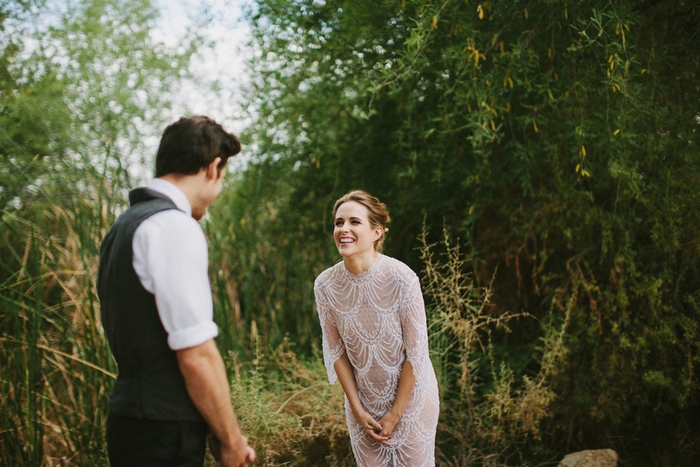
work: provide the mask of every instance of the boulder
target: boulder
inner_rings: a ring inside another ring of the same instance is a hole
[[[600,450],[586,450],[574,453],[568,455],[559,463],[558,467],[617,467],[618,457],[617,453],[610,449],[604,449]]]

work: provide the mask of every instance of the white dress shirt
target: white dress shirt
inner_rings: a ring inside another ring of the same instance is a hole
[[[191,207],[185,194],[173,184],[165,180],[156,178],[149,183],[148,188],[163,194],[172,200],[178,209],[158,212],[142,222],[136,230],[132,241],[133,253],[133,266],[144,288],[154,295],[160,319],[168,335],[168,345],[173,351],[199,345],[218,335],[218,328],[213,320],[213,305],[208,272],[208,249],[206,240],[200,225],[191,215]]]

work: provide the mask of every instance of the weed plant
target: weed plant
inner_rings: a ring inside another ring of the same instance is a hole
[[[227,362],[234,375],[231,386],[233,402],[242,428],[257,451],[259,459],[256,465],[267,467],[287,465],[292,466],[328,466],[341,467],[354,465],[343,408],[343,391],[339,384],[329,385],[322,357],[318,354],[306,361],[299,358],[286,339],[277,349],[262,354],[257,346],[253,360],[243,361],[234,353],[229,354]]]
[[[494,334],[510,332],[510,326],[516,325],[520,319],[533,319],[525,313],[507,312],[497,316],[492,316],[490,307],[491,287],[475,287],[467,270],[469,260],[461,254],[459,245],[453,245],[445,230],[442,245],[428,244],[425,227],[420,237],[420,253],[424,265],[423,292],[427,299],[431,354],[441,390],[441,415],[438,430],[438,465],[454,467],[479,466],[531,465],[529,457],[532,452],[525,445],[537,445],[542,436],[541,422],[549,417],[549,406],[554,397],[549,385],[550,377],[565,355],[563,343],[564,329],[545,329],[538,361],[539,370],[534,376],[517,378],[507,362],[497,360],[494,350]]]

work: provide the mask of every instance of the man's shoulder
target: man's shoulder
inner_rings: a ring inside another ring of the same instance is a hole
[[[174,208],[156,212],[144,220],[139,227],[139,230],[147,229],[151,230],[155,229],[161,231],[166,235],[171,236],[182,236],[186,237],[193,236],[202,236],[204,235],[200,224],[193,218],[180,210]]]
[[[129,192],[129,202],[131,207],[144,203],[155,203],[158,205],[172,205],[175,209],[176,206],[173,200],[165,194],[147,187],[140,187],[134,189]]]
[[[148,188],[137,188],[129,192],[129,208],[121,214],[115,223],[116,228],[124,226],[136,224],[137,225],[157,213],[169,210],[177,210],[177,207],[171,199],[164,195]]]

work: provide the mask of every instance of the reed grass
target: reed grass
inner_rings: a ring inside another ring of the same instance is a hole
[[[95,282],[99,243],[106,229],[112,223],[115,203],[121,200],[118,172],[105,176],[97,170],[63,164],[52,173],[34,182],[34,190],[11,211],[4,210],[0,227],[0,249],[2,253],[0,293],[0,358],[4,362],[0,381],[0,418],[3,426],[0,438],[0,464],[33,466],[72,465],[108,465],[105,453],[104,427],[108,399],[116,369],[101,329]]]

